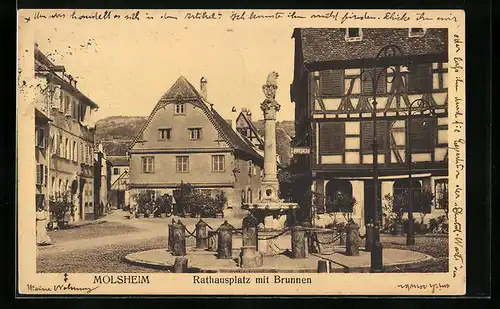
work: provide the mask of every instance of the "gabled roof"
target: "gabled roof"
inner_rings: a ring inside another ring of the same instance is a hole
[[[247,116],[242,110],[236,119],[236,123],[240,117],[243,117],[248,126],[254,133],[257,138],[262,145],[264,145],[264,141],[263,139],[258,132],[257,129],[253,123]]]
[[[125,171],[121,173],[117,179],[111,184],[111,188],[113,188],[114,185],[119,182],[119,181],[127,176],[129,176],[129,173],[126,169]]]
[[[346,28],[295,28],[293,34],[296,42],[300,41],[301,45],[304,64],[327,62],[328,61],[338,61],[368,59],[375,58],[379,50],[385,46],[390,45],[395,45],[399,47],[405,56],[414,56],[434,54],[443,54],[447,55],[448,41],[448,33],[446,28],[438,29],[431,28],[427,29],[425,35],[421,37],[409,37],[409,28],[362,28],[362,40],[358,42],[348,42],[345,38],[345,34]]]
[[[191,103],[202,109],[215,128],[221,135],[222,137],[234,150],[243,152],[257,159],[262,159],[262,156],[254,150],[252,146],[248,145],[238,133],[233,130],[230,124],[213,108],[213,104],[207,101],[185,77],[180,76],[177,80],[163,95],[151,113],[148,119],[131,145],[130,149],[139,141],[143,138],[143,133],[151,121],[158,110],[167,104],[176,103],[176,102]]]

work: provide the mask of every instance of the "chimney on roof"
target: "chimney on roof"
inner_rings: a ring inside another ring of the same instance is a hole
[[[208,100],[207,93],[207,81],[205,77],[202,77],[200,80],[200,88],[201,94],[205,100]]]

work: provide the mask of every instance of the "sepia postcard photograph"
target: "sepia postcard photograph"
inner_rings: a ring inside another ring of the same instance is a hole
[[[465,213],[465,12],[458,10],[197,10],[62,10],[18,10],[17,173],[17,239],[18,293],[26,295],[464,295],[466,286]]]

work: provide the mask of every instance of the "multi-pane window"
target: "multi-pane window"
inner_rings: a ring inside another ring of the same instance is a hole
[[[66,116],[70,116],[71,115],[70,112],[70,97],[68,96],[66,96],[64,100],[64,113]]]
[[[188,172],[189,170],[189,157],[187,156],[177,156],[176,159],[176,171],[179,172]]]
[[[115,168],[117,167],[113,168],[113,174],[115,175],[119,175],[119,168]]]
[[[201,139],[201,128],[191,128],[189,129],[190,139],[193,140],[197,140]]]
[[[63,139],[62,135],[58,135],[59,155],[60,157],[64,158],[64,146]]]
[[[423,28],[409,28],[409,36],[412,37],[420,37],[424,35],[425,33],[425,29]]]
[[[162,128],[160,129],[159,130],[159,138],[162,140],[170,140],[171,138],[171,128]]]
[[[35,129],[35,146],[41,148],[45,148],[45,131],[43,128],[37,127]]]
[[[448,205],[448,179],[437,179],[439,180],[435,180],[435,208],[438,209],[443,209],[447,207]]]
[[[42,164],[37,164],[36,167],[36,184],[38,185],[42,185],[44,180],[44,165]]]
[[[52,135],[51,140],[51,153],[53,154],[57,154],[57,134],[53,134],[55,135]]]
[[[320,88],[321,96],[339,96],[343,95],[344,89],[344,81],[343,70],[325,70],[320,72]]]
[[[224,171],[225,169],[225,156],[223,155],[216,155],[212,156],[212,171],[219,172]]]
[[[179,104],[175,104],[175,114],[178,115],[184,115],[185,113],[185,104],[183,103],[177,103]]]
[[[64,147],[64,153],[63,158],[68,159],[69,159],[69,151],[70,153],[69,144],[69,139],[67,138],[65,138]]]
[[[154,157],[142,157],[142,172],[145,173],[154,173]]]
[[[77,156],[78,154],[77,149],[77,145],[76,141],[73,141],[72,159],[75,163],[77,160]]]
[[[411,66],[408,75],[408,80],[407,84],[408,86],[408,91],[428,91],[432,89],[432,68],[431,64],[425,63],[427,64],[416,64]]]
[[[342,122],[326,122],[320,124],[320,133],[319,140],[320,152],[323,154],[330,154],[334,155],[343,153],[345,149],[345,124]]]
[[[348,41],[360,41],[362,38],[362,32],[361,28],[347,28],[346,30],[345,39]]]

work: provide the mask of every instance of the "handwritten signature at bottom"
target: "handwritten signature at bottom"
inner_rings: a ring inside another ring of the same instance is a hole
[[[98,288],[100,286],[88,287],[79,287],[71,285],[71,283],[67,283],[69,284],[59,284],[51,286],[39,286],[31,284],[27,285],[28,290],[32,292],[61,292],[63,291],[68,292],[66,291],[83,292],[90,293]]]
[[[397,287],[398,288],[404,289],[408,291],[415,290],[419,290],[423,291],[431,289],[432,293],[436,293],[436,291],[438,291],[451,288],[449,284],[436,283],[432,283],[430,284],[398,284]]]

